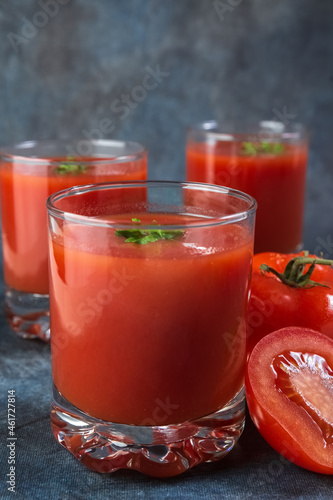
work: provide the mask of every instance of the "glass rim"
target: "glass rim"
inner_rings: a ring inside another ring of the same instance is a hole
[[[2,161],[11,162],[14,160],[23,164],[39,166],[57,166],[65,162],[71,164],[99,165],[103,165],[115,163],[123,163],[133,161],[144,158],[148,153],[146,148],[140,143],[133,141],[125,141],[109,139],[99,139],[93,140],[85,139],[71,138],[69,139],[55,139],[29,140],[5,146],[0,147],[0,157]],[[62,160],[53,159],[52,156],[38,157],[19,154],[21,150],[27,151],[36,149],[42,146],[46,147],[58,145],[64,147],[67,145],[77,145],[84,142],[96,147],[124,147],[133,148],[134,152],[127,154],[122,154],[118,156],[115,153],[109,156],[105,154],[100,157],[91,155],[82,155],[77,152],[77,156],[72,159],[70,154],[66,155],[71,159],[66,159],[65,154]]]
[[[257,207],[257,201],[250,195],[241,191],[223,186],[196,182],[168,181],[134,181],[110,182],[98,183],[76,186],[59,191],[50,195],[46,201],[46,207],[49,216],[75,223],[80,223],[85,225],[120,229],[137,229],[138,225],[134,222],[120,224],[113,221],[106,221],[105,219],[78,214],[55,207],[54,203],[68,197],[82,194],[93,191],[108,189],[138,188],[147,187],[192,188],[198,191],[207,191],[224,194],[248,202],[248,208],[232,213],[214,217],[207,217],[207,221],[182,224],[140,224],[140,229],[154,230],[159,229],[171,229],[194,228],[214,226],[238,222],[247,219],[256,213]]]
[[[257,122],[246,122],[245,124],[241,121],[226,121],[225,123],[217,120],[208,120],[206,121],[198,122],[192,125],[188,125],[186,129],[188,137],[192,133],[201,134],[219,141],[231,141],[249,138],[260,140],[260,133],[265,137],[279,138],[287,140],[290,139],[298,139],[304,141],[308,140],[309,133],[306,127],[301,122],[290,122],[286,124],[281,121],[275,120],[260,120]]]

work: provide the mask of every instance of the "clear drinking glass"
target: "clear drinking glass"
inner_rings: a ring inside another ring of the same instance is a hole
[[[47,215],[45,205],[47,197],[54,192],[76,185],[98,182],[129,180],[144,180],[147,176],[147,155],[145,149],[138,143],[105,140],[89,141],[51,140],[49,141],[31,141],[5,148],[1,152],[0,175],[3,255],[5,284],[5,304],[7,317],[12,328],[20,337],[49,339],[49,308],[48,285],[47,243]]]
[[[302,249],[303,216],[308,148],[308,135],[301,124],[285,124],[275,121],[264,121],[252,126],[223,125],[211,120],[188,129],[186,150],[187,164],[187,180],[191,181],[212,183],[226,186],[246,192],[255,198],[258,204],[254,249],[255,253],[270,251],[285,253],[293,253]]]
[[[244,378],[246,351],[246,319],[252,260],[256,201],[248,195],[222,187],[195,183],[152,182],[102,184],[72,188],[52,195],[47,202],[49,216],[51,345],[54,392],[51,418],[54,437],[88,467],[99,472],[112,472],[121,468],[132,468],[153,476],[170,476],[179,474],[198,463],[220,459],[231,449],[241,434],[244,424]]]

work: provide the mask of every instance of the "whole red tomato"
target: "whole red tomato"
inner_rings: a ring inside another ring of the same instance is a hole
[[[247,349],[249,354],[260,339],[274,331],[289,326],[300,326],[319,331],[333,339],[333,261],[328,260],[303,252],[296,254],[284,254],[268,252],[254,255],[253,270],[247,334]]]

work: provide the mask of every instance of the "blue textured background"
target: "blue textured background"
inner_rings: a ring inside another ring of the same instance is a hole
[[[35,138],[100,136],[136,140],[145,144],[150,151],[149,178],[177,179],[184,178],[184,141],[186,125],[209,118],[254,120],[276,118],[278,114],[294,116],[288,119],[304,122],[311,131],[311,152],[309,164],[304,238],[306,247],[312,250],[318,247],[326,254],[333,254],[332,237],[333,182],[331,144],[333,105],[333,0],[221,0],[217,9],[213,0],[123,0],[58,0],[50,0],[56,15],[41,14],[41,4],[47,4],[47,0],[2,0],[0,4],[0,61],[1,65],[0,104],[0,144]],[[168,74],[145,96],[136,89],[144,80],[148,67]],[[130,104],[120,112],[119,102],[125,94],[130,96]],[[112,121],[109,133],[101,131],[100,122],[105,119]]]
[[[276,118],[278,113],[287,114],[291,120],[304,122],[311,131],[311,151],[308,172],[305,229],[305,245],[311,250],[321,250],[328,256],[333,256],[332,214],[333,210],[332,133],[333,99],[333,1],[326,0],[222,0],[219,15],[213,1],[203,0],[67,0],[62,0],[63,6],[52,0],[55,15],[40,14],[42,5],[48,0],[2,0],[0,4],[0,143],[4,144],[30,139],[76,136],[85,139],[88,135],[136,140],[145,144],[149,150],[149,178],[184,179],[184,151],[185,125],[212,118],[229,121],[234,118],[255,120]],[[0,497],[26,499],[141,498],[172,499],[265,498],[331,499],[332,483],[328,477],[316,475],[285,463],[264,442],[250,422],[235,451],[221,463],[196,469],[179,478],[164,481],[147,479],[135,473],[122,472],[111,476],[100,476],[88,471],[56,443],[51,434],[49,424],[50,381],[49,348],[38,343],[19,340],[13,336],[0,315],[1,458]],[[13,388],[17,394],[17,495],[8,494],[4,480],[7,472],[6,427],[6,391]],[[145,96],[136,88],[142,85],[148,72],[157,68],[166,74]],[[130,103],[119,112],[119,102],[130,95]],[[106,133],[101,130],[101,123],[114,130]]]

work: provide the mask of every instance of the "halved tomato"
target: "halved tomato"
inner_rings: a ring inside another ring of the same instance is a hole
[[[306,328],[296,327],[288,327],[276,331],[263,338],[254,348],[247,364],[246,383],[246,393],[248,406],[251,418],[262,435],[274,449],[299,466],[320,473],[333,474],[333,340],[318,332]]]

